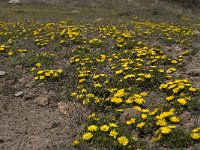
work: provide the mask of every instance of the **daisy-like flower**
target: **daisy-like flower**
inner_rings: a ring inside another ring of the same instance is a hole
[[[88,133],[84,133],[82,137],[83,140],[88,141],[93,137],[93,134],[90,132],[86,132]]]
[[[100,130],[105,132],[109,130],[109,126],[107,125],[102,125],[100,128]]]
[[[119,143],[120,144],[124,146],[126,146],[129,142],[129,140],[125,137],[127,136],[122,136],[117,139]]]

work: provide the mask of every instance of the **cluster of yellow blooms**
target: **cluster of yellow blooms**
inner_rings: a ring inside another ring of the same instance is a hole
[[[32,71],[34,75],[34,79],[37,80],[41,80],[48,79],[52,77],[54,78],[58,78],[62,74],[63,70],[61,69],[54,70],[52,69],[41,70],[41,69],[39,70],[34,67],[30,70]],[[38,68],[42,67],[41,66],[41,63],[36,63],[35,67],[36,66]]]
[[[93,124],[89,124],[82,136],[82,141],[93,142],[98,142],[99,138],[103,141],[113,141],[114,145],[126,146],[130,148],[132,144],[136,142],[138,138],[138,135],[129,135],[126,131],[127,126],[131,127],[131,129],[140,132],[150,131],[154,134],[153,141],[160,141],[161,138],[169,135],[181,120],[176,114],[175,108],[172,108],[168,111],[163,111],[162,107],[158,107],[149,109],[147,107],[148,96],[148,92],[140,90],[140,93],[135,93],[133,87],[138,88],[151,85],[152,84],[159,84],[161,80],[167,80],[174,77],[173,73],[177,71],[177,64],[182,64],[183,56],[189,52],[185,50],[178,59],[173,59],[166,55],[162,49],[150,46],[142,40],[137,41],[136,38],[139,33],[135,29],[131,30],[119,30],[116,26],[109,28],[110,27],[99,28],[99,31],[101,39],[95,37],[88,41],[92,48],[88,49],[89,45],[78,45],[78,47],[72,51],[74,55],[70,60],[71,64],[76,66],[78,74],[78,82],[77,89],[70,95],[82,102],[82,103],[97,109],[101,106],[101,109],[106,110],[110,113],[104,113],[105,117],[100,118],[93,116]],[[164,84],[160,84],[160,89],[172,94],[166,97],[167,102],[168,100],[177,98],[177,102],[185,106],[183,99],[191,100],[190,94],[198,91],[186,80],[175,80]],[[181,30],[179,27],[167,26],[163,24],[157,25],[154,24],[158,28],[144,32],[145,36],[152,36],[156,31],[160,30],[167,34],[166,38],[172,42],[175,35],[179,34]],[[133,117],[126,118],[125,126],[120,124],[120,117],[115,117],[121,115],[126,108],[132,108],[140,114]],[[108,44],[104,40],[105,38],[114,40],[110,52],[105,51],[99,43]],[[132,22],[136,27],[149,26],[153,25],[149,22],[141,23]],[[189,36],[190,30],[186,29],[184,37]],[[115,122],[115,127],[110,126],[113,121],[113,117]],[[110,118],[111,120],[105,123],[106,117]],[[184,43],[188,46],[186,41],[181,41]],[[190,93],[187,95],[182,93],[183,92]],[[77,140],[75,140],[75,145],[77,145]],[[93,50],[98,53],[92,53]],[[180,93],[179,97],[175,96]],[[113,114],[111,112],[115,110]],[[110,116],[105,116],[109,114]]]
[[[192,98],[193,94],[199,91],[187,79],[178,80],[175,73],[178,69],[179,65],[183,65],[183,60],[190,50],[190,42],[192,34],[192,29],[180,26],[176,26],[166,23],[154,23],[148,20],[144,21],[133,20],[131,22],[119,25],[103,25],[95,26],[91,24],[82,25],[68,24],[67,21],[61,21],[57,23],[46,23],[42,24],[38,22],[29,21],[26,23],[19,22],[15,23],[0,23],[0,35],[5,39],[0,45],[0,52],[10,56],[14,57],[13,50],[20,40],[24,41],[24,45],[31,42],[33,47],[28,48],[22,46],[17,49],[18,52],[27,53],[31,52],[35,53],[39,60],[32,69],[35,80],[41,80],[60,77],[63,73],[62,69],[52,70],[54,69],[41,69],[43,57],[48,58],[54,57],[55,60],[60,60],[61,57],[70,56],[70,65],[76,70],[77,83],[75,88],[70,95],[75,99],[87,106],[93,111],[97,112],[98,114],[93,113],[87,117],[87,125],[82,135],[80,140],[76,139],[73,145],[79,145],[81,141],[97,143],[99,141],[104,142],[108,142],[117,147],[125,147],[131,149],[137,148],[137,142],[143,136],[155,135],[151,137],[153,141],[160,141],[164,137],[169,136],[172,131],[176,129],[181,119],[176,111],[177,109],[173,102],[177,102],[183,111]],[[182,50],[180,55],[176,58],[171,58],[163,49],[164,46],[170,46],[173,44],[179,44]],[[200,140],[199,128],[192,130],[191,137],[195,140]],[[162,92],[164,96],[160,98],[162,102],[157,103],[156,98],[152,98],[152,91],[157,91],[156,95]],[[134,115],[127,116],[124,121],[120,121],[128,108]],[[14,32],[8,32],[11,28]],[[152,43],[159,43],[159,46]]]
[[[56,78],[60,76],[62,72],[62,69],[54,70],[51,69],[47,70],[41,70],[37,71],[37,73],[35,75],[34,79],[37,80],[45,80],[43,79],[50,78],[51,77]]]
[[[165,84],[161,84],[159,88],[167,92],[168,94],[168,95],[165,99],[170,102],[174,100],[175,98],[179,104],[182,105],[186,105],[188,100],[189,102],[191,99],[190,95],[198,90],[196,89],[198,88],[193,87],[191,83],[190,84],[188,80],[174,80],[176,81],[171,81]]]

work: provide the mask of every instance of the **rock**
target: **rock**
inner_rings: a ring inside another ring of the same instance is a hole
[[[22,4],[22,0],[11,0],[7,3],[10,4],[20,4],[18,5]]]
[[[23,66],[22,65],[18,65],[14,68],[17,70],[22,70],[23,68]]]
[[[14,96],[18,97],[23,95],[25,93],[22,91],[20,91],[14,94],[16,95]]]
[[[124,124],[125,123],[127,119],[133,118],[141,114],[141,112],[137,110],[136,110],[133,108],[128,108],[124,109],[124,110],[121,116],[120,117],[120,123]]]
[[[103,18],[99,18],[94,20],[96,21],[94,22],[99,22],[103,21]]]
[[[23,85],[28,88],[30,88],[34,86],[35,80],[34,80],[32,75],[28,76],[26,76],[20,79],[19,78],[19,82]]]
[[[200,37],[200,32],[197,30],[193,31],[193,32],[196,37]]]
[[[200,69],[195,69],[188,71],[187,74],[193,76],[200,76]]]
[[[71,107],[73,107],[73,104],[71,103],[65,103],[61,101],[58,103],[58,107],[61,114],[66,115],[69,113]]]
[[[71,13],[74,14],[79,13],[79,11],[77,10],[72,10]]]
[[[27,83],[29,79],[26,77],[22,77],[24,78],[19,79],[19,82],[23,84],[23,85]]]
[[[66,115],[69,117],[71,115],[73,115],[80,110],[81,111],[83,111],[83,107],[81,107],[81,105],[70,102],[65,103],[65,102],[60,101],[58,104],[58,107],[61,114]]]
[[[5,71],[0,71],[0,76],[3,76],[7,73]]]
[[[191,118],[191,116],[189,112],[185,112],[179,116],[180,119],[182,124],[188,123]]]
[[[181,120],[180,124],[186,129],[190,131],[191,129],[192,131],[192,127],[193,128],[195,124],[195,120],[192,118],[190,113],[189,112],[185,112],[179,116],[180,120]]]
[[[34,86],[36,82],[33,80],[32,80],[26,84],[25,85],[26,88],[30,88],[34,87]]]
[[[36,98],[35,98],[34,102],[39,106],[43,106],[43,107],[48,105],[49,103],[49,99],[48,95],[44,95],[42,94],[40,95]]]
[[[38,96],[37,90],[35,89],[28,90],[30,89],[24,91],[24,98],[28,100],[28,99],[32,99],[36,97],[37,96]]]

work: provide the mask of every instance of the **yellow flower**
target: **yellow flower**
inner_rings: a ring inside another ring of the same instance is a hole
[[[74,146],[76,146],[80,144],[80,142],[78,140],[74,140],[73,143]]]
[[[136,102],[138,104],[144,104],[142,103],[147,102],[142,98],[137,98],[133,100],[135,101],[133,102]]]
[[[165,134],[169,134],[171,130],[171,128],[167,127],[162,127],[160,128],[161,132],[161,133]]]
[[[126,95],[124,94],[126,94],[124,89],[119,89],[121,90],[118,90],[116,94],[115,93],[114,97],[122,97]]]
[[[147,114],[141,114],[141,118],[144,119],[148,118],[147,117]]]
[[[126,146],[129,142],[129,140],[125,137],[127,136],[122,136],[117,139],[119,143],[120,144],[124,146]]]
[[[86,81],[86,79],[81,79],[80,78],[79,83],[82,83]]]
[[[166,120],[164,119],[159,119],[158,121],[157,119],[156,125],[162,126],[166,126],[167,124]]]
[[[91,125],[87,127],[87,130],[91,132],[93,131],[97,131],[97,126],[95,125]]]
[[[159,89],[163,89],[167,88],[168,84],[161,84],[159,88]]]
[[[200,128],[196,128],[192,130],[193,133],[198,132],[200,131]]]
[[[178,62],[176,60],[172,60],[171,63],[176,64]]]
[[[174,116],[172,116],[171,118],[170,116],[170,121],[174,123],[176,123],[180,122],[180,119],[178,117]]]
[[[127,126],[128,125],[132,125],[131,124],[135,123],[136,119],[135,118],[131,118],[131,119],[126,121]]]
[[[54,73],[54,70],[49,70],[49,73],[52,74]]]
[[[8,53],[9,56],[12,56],[13,54],[12,50],[11,52],[10,50]]]
[[[111,136],[115,138],[115,140],[118,133],[114,130],[110,131],[109,137],[110,136]]]
[[[41,70],[40,70],[36,73],[39,75],[43,73],[45,71]]]
[[[146,92],[141,92],[140,95],[144,97],[148,95],[148,93]]]
[[[38,80],[39,78],[39,76],[34,77],[35,80]]]
[[[195,92],[197,89],[192,87],[191,88],[190,86],[189,91]]]
[[[169,96],[165,98],[167,101],[170,101],[174,99],[174,96]]]
[[[186,99],[182,98],[176,100],[182,105],[186,105],[187,103]]]
[[[141,111],[142,111],[141,107],[137,106],[132,107],[136,110]]]
[[[100,128],[100,130],[105,132],[109,130],[109,126],[107,125],[102,125]]]
[[[112,127],[117,127],[118,125],[114,123],[109,123],[109,126]]]
[[[133,103],[133,100],[132,99],[128,99],[127,98],[126,103],[129,104]]]
[[[59,74],[56,72],[54,74],[53,72],[53,77],[58,77]]]
[[[124,75],[124,79],[128,79],[136,76],[133,74],[129,74],[125,76]]]
[[[35,71],[36,68],[34,67],[32,68],[31,69],[32,72]]]
[[[101,87],[103,86],[99,83],[94,83],[94,87]]]
[[[40,75],[39,78],[41,80],[42,80],[46,77],[44,75]]]
[[[48,76],[48,78],[51,74],[47,72],[46,71],[45,76]]]
[[[174,88],[173,91],[174,93],[178,93],[179,89],[180,88]]]
[[[157,108],[155,109],[151,112],[150,111],[149,115],[155,115],[158,111],[160,109]]]
[[[122,98],[114,97],[111,99],[111,102],[119,104],[120,103],[123,101]]]
[[[35,63],[37,64],[34,66],[39,67],[41,66],[41,63]]]
[[[88,133],[84,133],[82,137],[82,139],[86,141],[90,140],[93,136],[94,135],[90,132],[86,132]]]
[[[63,72],[62,69],[58,69],[57,71],[58,73],[62,73]]]
[[[161,73],[164,72],[164,69],[159,69],[157,70]]]
[[[141,128],[142,129],[145,124],[145,122],[142,122],[136,125],[137,128]]]
[[[122,70],[118,70],[114,72],[117,74],[117,75],[122,73],[124,71]]]
[[[200,133],[193,133],[192,132],[191,137],[196,140],[200,140]]]
[[[145,78],[151,78],[151,74],[145,74]]]

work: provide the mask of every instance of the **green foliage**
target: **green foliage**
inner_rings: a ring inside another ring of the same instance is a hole
[[[194,142],[191,137],[189,132],[186,130],[180,127],[175,128],[168,136],[162,138],[162,140],[160,141],[162,145],[162,146],[170,148],[186,148],[192,145],[193,145]]]

